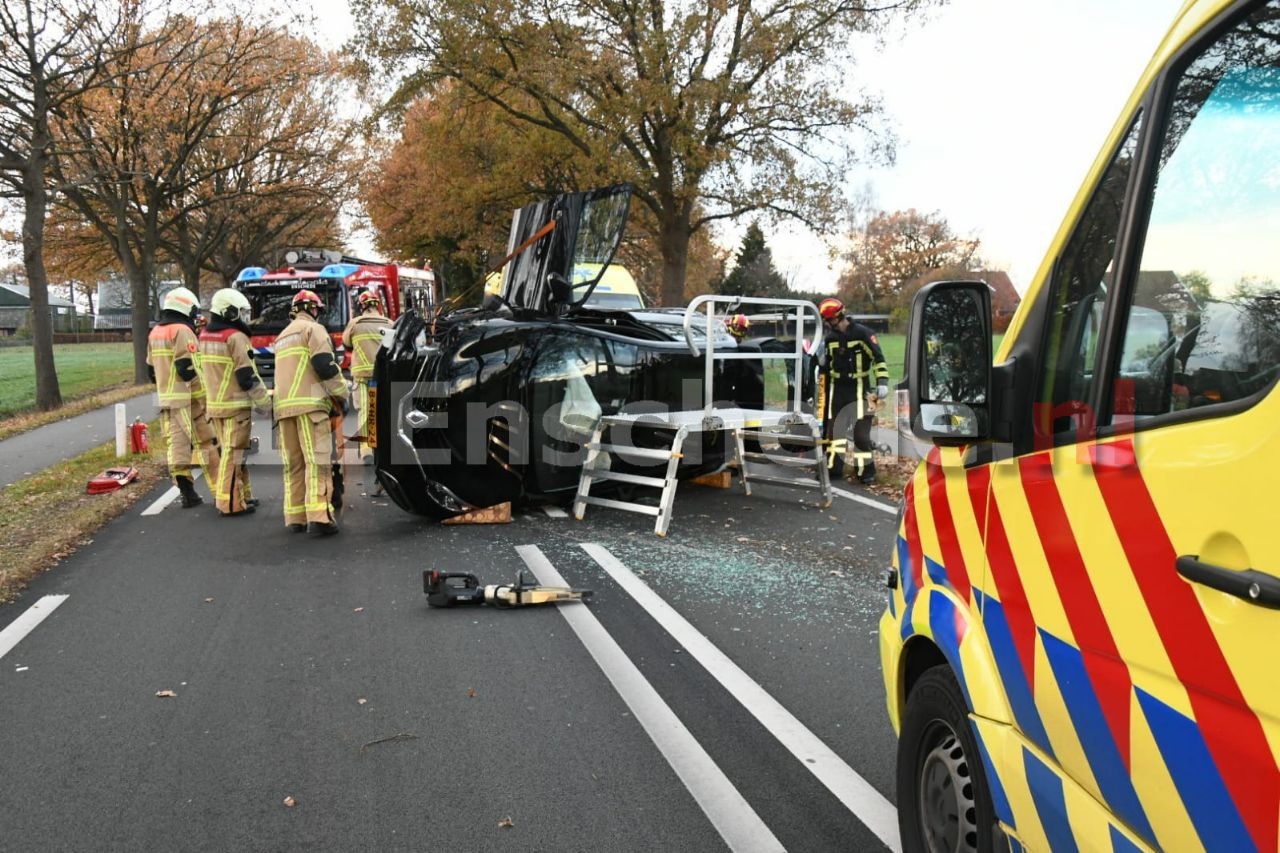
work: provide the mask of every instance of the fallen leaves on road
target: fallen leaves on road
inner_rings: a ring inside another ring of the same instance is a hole
[[[357,699],[357,704],[362,705],[366,704],[368,700],[363,697],[361,697]]]
[[[514,825],[512,818],[508,816],[499,820],[497,825],[501,828],[512,828]]]
[[[291,796],[287,796],[283,801],[283,805],[288,808],[293,808],[296,804],[295,799]]]
[[[363,612],[365,608],[363,607],[356,607],[358,608],[354,608],[353,612],[358,613]]]
[[[156,692],[156,698],[177,698],[177,693],[170,689],[164,689]]]
[[[468,688],[467,693],[467,698],[473,698],[478,694],[474,688]]]
[[[208,597],[204,599],[205,604],[206,603],[213,603],[215,599],[212,597]]]

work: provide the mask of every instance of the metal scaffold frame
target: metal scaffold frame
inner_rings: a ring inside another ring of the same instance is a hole
[[[726,431],[734,438],[732,463],[739,468],[745,493],[750,496],[752,481],[820,491],[822,507],[830,506],[832,499],[820,419],[803,410],[801,395],[805,350],[804,335],[807,320],[812,319],[814,331],[813,352],[821,352],[823,325],[817,308],[809,301],[716,295],[702,295],[689,302],[682,330],[691,353],[704,359],[703,408],[663,413],[605,415],[596,421],[573,506],[574,517],[581,520],[589,504],[655,516],[655,533],[665,537],[672,516],[678,470],[687,436],[714,431]],[[714,394],[715,362],[741,359],[790,361],[792,365],[791,393],[785,409],[716,408]],[[721,322],[717,306],[736,311],[750,305],[782,309],[795,344],[792,352],[715,351],[716,324]],[[671,431],[670,448],[639,448],[604,442],[605,433],[616,428],[626,430],[637,425]],[[592,485],[598,481],[611,481],[662,489],[658,506],[590,495]],[[608,458],[617,453],[667,462],[664,477],[610,471]],[[804,456],[782,457],[767,453],[746,451],[746,440],[777,441],[784,436],[787,443],[811,448]],[[751,469],[761,463],[809,472],[812,478],[787,477]],[[695,339],[693,322],[705,316],[705,351]]]

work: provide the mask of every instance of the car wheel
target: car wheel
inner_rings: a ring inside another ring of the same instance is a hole
[[[995,817],[976,740],[967,718],[968,709],[953,672],[946,666],[937,666],[922,674],[908,696],[899,742],[897,765],[898,814],[903,850],[912,853],[986,853],[993,850]]]

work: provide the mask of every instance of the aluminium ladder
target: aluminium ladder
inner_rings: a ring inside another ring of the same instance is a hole
[[[751,495],[751,481],[820,490],[823,508],[831,505],[832,495],[826,464],[821,421],[801,409],[805,321],[810,315],[815,322],[815,349],[821,346],[822,322],[814,304],[803,300],[777,300],[749,297],[706,295],[695,298],[685,311],[684,334],[692,355],[704,357],[703,409],[606,415],[599,418],[585,447],[587,452],[573,506],[574,518],[581,520],[588,504],[655,516],[655,533],[665,537],[672,516],[679,465],[684,456],[684,442],[690,436],[712,431],[728,432],[734,443],[732,461],[738,465],[746,494]],[[727,408],[714,408],[713,382],[715,361],[736,359],[792,360],[792,396],[787,410]],[[717,304],[735,308],[748,303],[793,309],[786,317],[795,336],[793,352],[715,351]],[[592,486],[601,480],[661,489],[658,506],[591,495]],[[670,435],[670,447],[648,448],[617,442],[614,431],[627,431],[636,426],[650,427]],[[667,463],[662,477],[611,471],[614,456]],[[745,443],[748,438],[759,442],[782,441],[810,448],[803,456],[783,456],[765,451],[748,453]],[[783,477],[752,468],[764,462],[812,473],[812,478]],[[692,322],[705,306],[705,352],[693,338]]]

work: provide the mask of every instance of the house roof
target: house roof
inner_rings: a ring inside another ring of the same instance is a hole
[[[1020,303],[1021,299],[1006,272],[997,270],[983,270],[976,273],[977,277],[987,283],[992,289],[992,304],[993,312],[997,314],[1006,313],[1012,313]]]
[[[0,304],[12,307],[25,307],[30,305],[30,294],[28,285],[0,284]],[[73,303],[49,293],[48,300],[49,305],[55,307],[73,307]]]

